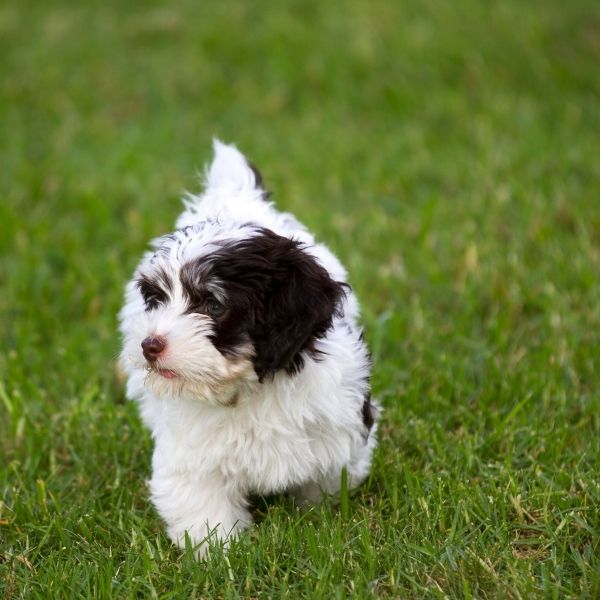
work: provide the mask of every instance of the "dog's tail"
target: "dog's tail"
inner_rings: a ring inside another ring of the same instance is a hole
[[[206,168],[204,180],[206,191],[223,190],[230,192],[255,192],[264,197],[265,193],[262,177],[259,172],[234,145],[225,144],[214,137],[213,141],[214,157],[210,165]]]

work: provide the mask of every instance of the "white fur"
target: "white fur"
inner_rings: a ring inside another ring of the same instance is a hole
[[[240,240],[257,234],[251,223],[265,227],[280,235],[300,240],[335,281],[346,281],[346,272],[339,260],[291,215],[279,212],[264,197],[244,156],[234,147],[214,141],[215,158],[206,174],[206,191],[200,196],[187,195],[185,210],[176,223],[175,239],[161,264],[171,269],[175,283],[166,306],[147,312],[134,280],[142,272],[152,272],[152,251],[146,254],[126,291],[126,302],[120,314],[123,343],[122,362],[128,377],[127,396],[138,401],[144,422],[151,429],[155,444],[150,485],[152,500],[166,524],[170,538],[181,547],[187,531],[200,556],[206,552],[206,539],[212,534],[224,542],[252,522],[245,500],[248,494],[290,491],[302,500],[317,500],[322,492],[333,493],[339,490],[341,470],[346,466],[350,487],[359,484],[368,474],[375,438],[375,427],[368,436],[360,414],[368,388],[369,358],[357,327],[358,305],[353,293],[348,293],[343,305],[344,318],[336,318],[326,336],[316,344],[322,353],[318,361],[306,355],[304,369],[292,376],[281,370],[260,384],[252,366],[252,347],[248,347],[236,360],[226,359],[208,341],[212,320],[204,315],[185,314],[182,293],[176,275],[180,266],[191,259],[212,253],[220,240]],[[169,341],[168,352],[159,365],[165,369],[176,369],[181,376],[174,381],[147,371],[140,344],[148,335],[164,335]]]

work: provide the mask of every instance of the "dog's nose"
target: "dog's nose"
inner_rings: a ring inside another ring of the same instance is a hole
[[[152,362],[156,361],[161,353],[165,348],[167,344],[165,338],[158,336],[149,336],[143,340],[141,344],[144,357],[149,361]]]

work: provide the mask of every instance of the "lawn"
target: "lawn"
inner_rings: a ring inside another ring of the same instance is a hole
[[[0,592],[2,598],[486,598],[599,598],[600,591],[600,6],[594,1],[371,0],[252,2],[57,2],[3,2],[0,11]],[[150,238],[172,229],[183,189],[199,190],[197,174],[209,158],[212,135],[237,144],[258,165],[280,208],[294,212],[341,256],[363,305],[365,332],[374,357],[373,390],[385,407],[372,477],[351,495],[300,512],[286,496],[257,500],[256,525],[224,556],[217,553],[205,564],[172,548],[147,497],[151,442],[115,368],[120,343],[115,324],[124,285]]]

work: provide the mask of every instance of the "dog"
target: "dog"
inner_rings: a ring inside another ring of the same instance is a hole
[[[370,394],[371,359],[358,320],[359,306],[340,261],[292,215],[277,211],[257,169],[233,146],[214,140],[214,159],[205,172],[205,192],[198,196],[187,194],[174,231],[153,241],[126,288],[125,302],[119,316],[123,343],[120,360],[127,377],[127,395],[138,402],[142,419],[151,431],[154,442],[150,496],[173,542],[184,549],[187,535],[199,557],[204,557],[213,541],[225,546],[253,521],[247,505],[249,495],[291,492],[300,503],[319,501],[322,495],[339,492],[343,468],[350,489],[367,477],[376,440],[376,422],[380,410]]]

